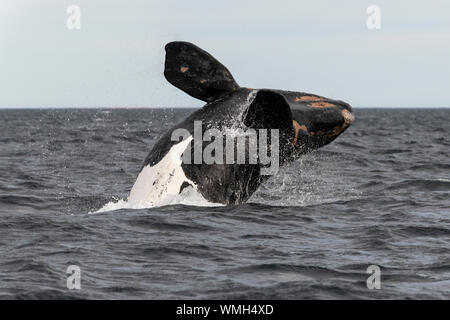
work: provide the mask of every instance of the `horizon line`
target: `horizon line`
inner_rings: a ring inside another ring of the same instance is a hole
[[[135,106],[129,106],[131,107],[123,106],[112,106],[106,107],[108,106],[92,107],[55,107],[51,106],[41,107],[6,107],[0,106],[0,110],[41,110],[60,109],[58,110],[65,109],[78,109],[82,110],[91,109],[98,109],[96,110],[103,109],[200,109],[203,107],[163,107],[157,106],[153,107]],[[418,107],[385,107],[363,106],[352,106],[353,109],[450,109],[450,106],[440,106]]]

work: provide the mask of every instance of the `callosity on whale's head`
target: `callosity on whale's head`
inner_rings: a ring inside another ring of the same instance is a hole
[[[287,91],[278,91],[283,95],[290,106],[295,132],[293,143],[295,147],[295,154],[301,154],[319,148],[333,141],[353,123],[354,119],[353,109],[349,104],[339,100],[334,100],[316,95],[306,93]]]
[[[350,105],[344,102],[306,93],[271,89],[251,89],[239,86],[228,69],[207,52],[190,43],[177,41],[166,44],[166,55],[164,75],[170,83],[194,97],[207,102],[205,106],[192,114],[167,132],[156,144],[147,157],[136,182],[131,191],[129,199],[144,202],[151,198],[152,204],[162,203],[162,198],[182,192],[185,187],[193,187],[206,201],[222,203],[244,203],[269,176],[262,174],[263,165],[259,163],[244,164],[224,161],[219,163],[185,163],[180,160],[181,151],[190,151],[194,156],[196,130],[203,132],[213,128],[225,136],[230,129],[254,130],[259,132],[263,129],[277,129],[279,133],[279,164],[282,165],[299,157],[300,155],[328,144],[348,128],[354,121],[353,111]],[[173,140],[174,133],[181,129],[189,135],[182,142]],[[195,128],[195,123],[201,123],[200,129]],[[201,149],[205,149],[204,142],[200,141]]]

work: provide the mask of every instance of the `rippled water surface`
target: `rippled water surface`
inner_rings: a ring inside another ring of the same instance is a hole
[[[212,299],[245,298],[329,299],[336,298],[450,298],[450,109],[396,110],[356,109],[356,123],[334,142],[285,168],[260,188],[247,204],[238,206],[212,207],[178,205],[136,210],[127,209],[91,214],[109,202],[126,198],[144,159],[152,146],[163,133],[193,110],[122,109],[118,110],[0,110],[0,298],[208,298]],[[67,268],[70,264],[81,267],[81,291],[71,291],[66,288]],[[373,263],[381,268],[381,290],[368,290],[366,268]]]

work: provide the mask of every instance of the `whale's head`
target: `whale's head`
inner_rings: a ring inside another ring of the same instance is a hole
[[[315,95],[297,92],[277,90],[263,89],[258,91],[244,114],[244,123],[247,127],[259,129],[279,129],[281,134],[280,147],[280,151],[286,161],[308,152],[326,145],[334,140],[350,126],[351,126],[355,119],[352,107],[349,104],[339,100],[334,100]]]
[[[353,109],[348,103],[338,100],[334,100],[310,94],[289,92],[284,95],[290,107],[293,121],[293,126],[295,131],[293,143],[298,153],[304,153],[324,146],[331,142],[352,125],[355,119]]]

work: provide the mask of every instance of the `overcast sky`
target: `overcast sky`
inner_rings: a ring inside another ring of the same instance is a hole
[[[450,0],[368,1],[363,0],[267,1],[222,1],[84,0],[0,0],[0,107],[199,107],[204,104],[173,87],[163,78],[164,46],[168,41],[179,40],[190,41],[211,53],[231,71],[239,85],[255,88],[275,88],[309,92],[347,101],[356,107],[450,107]],[[369,30],[366,25],[367,16],[366,9],[373,3],[381,8],[381,30]],[[65,24],[69,16],[66,12],[68,5],[78,5],[81,10],[81,30],[69,30]]]

